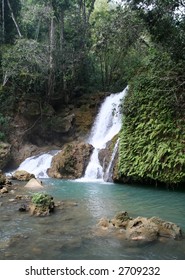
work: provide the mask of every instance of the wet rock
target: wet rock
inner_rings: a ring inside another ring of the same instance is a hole
[[[29,210],[31,215],[38,216],[46,216],[50,215],[50,213],[54,212],[55,206],[55,204],[53,200],[53,197],[47,194],[40,193],[36,193],[32,198],[31,202],[29,205]]]
[[[8,200],[9,202],[13,202],[17,200],[13,198]]]
[[[171,222],[165,221],[157,217],[152,217],[150,220],[150,222],[156,224],[158,228],[159,232],[159,236],[164,237],[178,239],[182,237],[182,233],[181,228],[177,225]]]
[[[51,168],[48,169],[48,175],[51,177],[55,178],[74,179],[79,178],[83,176],[91,155],[93,149],[92,145],[82,142],[75,141],[68,144],[64,145],[62,151],[57,154],[57,155],[53,157],[51,165]]]
[[[143,217],[136,217],[138,218],[134,219],[128,223],[126,230],[126,238],[132,240],[137,240],[152,241],[156,240],[158,237],[158,232],[159,234],[158,228],[156,224],[150,221],[151,220]]]
[[[129,217],[128,213],[124,211],[124,212],[119,213],[111,220],[106,219],[104,218],[100,220],[97,226],[106,229],[114,229],[114,230],[120,238],[122,237],[129,240],[150,242],[153,241],[158,240],[162,237],[177,239],[182,238],[182,232],[179,226],[171,222],[165,221],[157,217],[148,218],[144,217],[140,217],[134,218]]]
[[[98,224],[98,226],[102,227],[104,229],[108,229],[108,228],[110,225],[110,221],[106,218],[101,218]]]
[[[19,211],[22,212],[28,212],[29,210],[29,206],[26,204],[24,204],[20,206]]]
[[[7,246],[8,244],[8,247],[14,247],[18,245],[16,244],[21,244],[19,243],[23,241],[23,240],[28,238],[28,236],[26,235],[21,234],[17,234],[13,236],[9,239]]]
[[[111,221],[114,226],[120,228],[126,228],[129,222],[132,218],[127,215],[129,214],[125,211],[118,213]]]
[[[0,191],[1,195],[2,194],[8,193],[8,189],[5,187],[3,187]]]
[[[18,170],[14,172],[12,176],[12,179],[15,180],[24,181],[28,181],[33,178],[35,178],[35,175],[34,174],[30,174],[30,173],[24,170]]]

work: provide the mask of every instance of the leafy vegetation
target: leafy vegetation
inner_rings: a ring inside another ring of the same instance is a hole
[[[92,94],[98,91],[120,91],[129,83],[129,92],[123,104],[123,125],[120,138],[119,173],[121,178],[125,176],[137,180],[149,180],[163,182],[167,184],[185,182],[185,137],[184,133],[185,125],[185,82],[185,24],[184,1],[178,0],[127,0],[123,1],[89,0],[1,0],[0,19],[0,140],[4,140],[8,136],[11,119],[20,112],[19,104],[26,104],[34,97],[41,109],[39,118],[44,125],[44,116],[52,105],[52,100],[60,100],[61,104],[67,106],[73,98],[86,94]],[[61,110],[58,103],[56,109]],[[52,108],[54,115],[56,108]]]
[[[185,104],[185,86],[184,82],[185,76],[185,63],[184,58],[185,36],[185,27],[184,6],[183,1],[174,0],[166,1],[157,0],[147,1],[127,0],[130,6],[143,21],[147,31],[147,41],[148,47],[145,53],[145,57],[141,59],[135,75],[129,80],[129,91],[128,95],[125,99],[123,111],[124,115],[120,143],[119,166],[120,177],[138,181],[144,181],[161,182],[170,185],[185,183],[185,116],[184,112]]]
[[[32,198],[32,203],[36,204],[38,206],[50,206],[53,200],[53,199],[50,195],[42,193],[35,193]]]

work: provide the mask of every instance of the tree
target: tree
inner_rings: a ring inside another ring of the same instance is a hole
[[[178,61],[185,58],[185,12],[184,14],[185,9],[185,5],[184,1],[178,0],[142,0],[144,1],[136,0],[127,0],[131,8],[137,11],[139,15],[144,21],[153,41],[157,44],[160,44],[163,48],[169,52],[171,56],[174,60]]]
[[[0,35],[1,40],[0,41],[3,43],[12,43],[15,38],[18,35],[20,38],[22,35],[19,26],[19,17],[21,9],[21,4],[20,0],[14,0],[16,1],[10,0],[1,0],[0,17],[0,26],[1,28]]]
[[[98,59],[99,70],[101,74],[101,80],[102,86],[104,90],[110,90],[117,84],[119,91],[125,85],[126,81],[124,78],[126,70],[123,66],[124,66],[124,60],[130,50],[137,42],[141,36],[144,31],[142,22],[137,18],[135,12],[133,12],[127,8],[118,7],[113,9],[96,11],[92,20],[94,28],[94,44],[93,49]]]

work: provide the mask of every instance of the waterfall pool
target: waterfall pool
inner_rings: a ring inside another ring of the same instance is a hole
[[[10,202],[5,201],[11,198],[0,198],[0,208],[1,212],[0,221],[0,260],[8,259],[15,260],[25,259],[56,260],[89,260],[93,259],[102,260],[127,260],[131,259],[135,260],[164,259],[170,260],[177,259],[185,260],[185,239],[179,240],[168,239],[149,243],[143,243],[125,240],[104,234],[102,235],[97,234],[97,229],[96,225],[101,217],[111,218],[120,211],[126,210],[130,216],[134,217],[141,216],[151,217],[158,216],[163,219],[176,223],[181,227],[183,232],[185,232],[185,220],[184,216],[185,210],[185,191],[179,190],[175,191],[147,186],[127,185],[119,185],[111,183],[91,182],[84,182],[50,179],[43,179],[43,183],[44,187],[42,191],[52,195],[55,201],[61,200],[67,202],[68,206],[47,217],[33,217],[26,213],[22,213],[18,211],[20,203]],[[27,190],[20,186],[16,193],[30,194],[34,191]]]

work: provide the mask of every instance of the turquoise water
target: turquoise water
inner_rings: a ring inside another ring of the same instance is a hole
[[[27,214],[18,212],[18,207],[21,202],[3,203],[0,208],[1,213],[0,222],[0,259],[84,259],[141,259],[185,259],[185,240],[176,240],[168,239],[146,244],[134,241],[130,241],[115,237],[105,233],[99,232],[96,226],[100,218],[106,217],[111,219],[117,212],[126,210],[131,217],[144,216],[148,217],[157,216],[163,219],[176,223],[185,231],[185,191],[176,191],[152,187],[143,186],[107,184],[108,183],[66,181],[62,180],[44,179],[43,182],[44,187],[43,191],[52,195],[55,201],[60,200],[64,201],[65,206],[61,209],[57,209],[55,214],[48,217],[31,217]],[[23,188],[18,192],[31,194],[33,191],[27,191]]]

